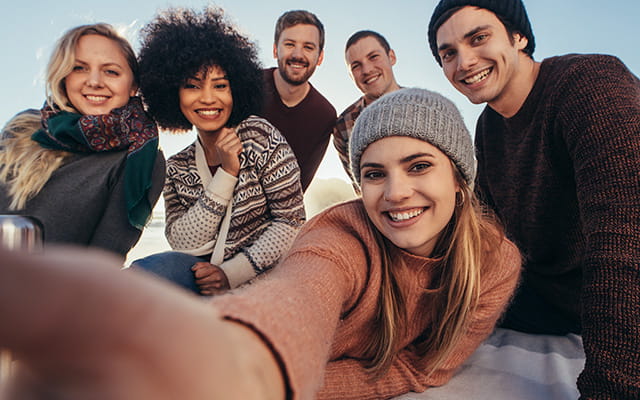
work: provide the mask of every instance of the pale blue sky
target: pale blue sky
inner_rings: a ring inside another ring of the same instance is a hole
[[[473,105],[451,88],[431,55],[426,38],[426,27],[437,0],[386,1],[286,0],[257,1],[245,0],[223,0],[216,2],[192,0],[159,1],[151,0],[117,0],[13,1],[3,0],[0,10],[4,18],[0,28],[0,47],[2,54],[0,81],[0,125],[4,125],[15,113],[26,108],[40,108],[44,99],[43,73],[54,42],[67,29],[77,25],[94,22],[107,22],[123,29],[137,51],[138,45],[138,29],[151,19],[156,12],[171,6],[193,7],[200,9],[209,3],[221,6],[246,34],[257,43],[265,66],[276,65],[271,56],[275,19],[288,9],[306,9],[316,13],[326,27],[325,61],[310,80],[340,112],[360,95],[348,74],[343,55],[345,41],[354,32],[361,29],[373,29],[384,35],[396,52],[398,61],[394,70],[399,84],[426,88],[437,91],[451,98],[462,111],[468,127],[473,131],[476,118],[482,107]],[[536,40],[535,59],[540,60],[550,56],[572,52],[613,54],[621,58],[636,75],[640,74],[640,54],[636,39],[640,13],[640,3],[636,0],[564,0],[525,0]],[[345,177],[331,144],[318,174],[319,178]],[[169,155],[174,153],[193,140],[193,136],[174,137],[161,133],[161,144]]]

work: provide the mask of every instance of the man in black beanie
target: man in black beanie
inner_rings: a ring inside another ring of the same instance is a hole
[[[611,56],[573,54],[549,58],[540,62],[533,59],[535,44],[533,33],[524,5],[520,0],[441,0],[434,11],[427,30],[430,48],[450,83],[474,104],[488,103],[478,120],[475,138],[478,162],[477,189],[488,204],[493,207],[505,225],[508,236],[521,248],[525,257],[523,282],[503,322],[504,327],[532,333],[562,335],[575,332],[582,335],[587,362],[577,382],[582,399],[640,399],[640,82],[619,59]]]

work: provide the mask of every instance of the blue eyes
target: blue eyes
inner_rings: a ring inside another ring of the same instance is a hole
[[[86,66],[82,65],[76,65],[72,68],[72,72],[89,72],[90,68]],[[102,71],[104,74],[109,75],[114,77],[118,77],[121,75],[120,71],[115,70],[111,69],[107,69]]]

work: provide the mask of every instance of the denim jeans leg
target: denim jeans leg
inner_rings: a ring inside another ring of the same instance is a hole
[[[136,260],[132,262],[130,268],[135,269],[141,269],[151,272],[195,293],[200,294],[199,289],[195,282],[195,278],[191,268],[195,263],[203,261],[209,261],[209,257],[201,257],[173,251],[166,252],[155,254]]]

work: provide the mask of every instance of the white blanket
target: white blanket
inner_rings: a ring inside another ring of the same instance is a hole
[[[575,400],[579,397],[576,380],[584,365],[584,355],[581,337],[576,335],[560,336],[538,335],[527,334],[505,329],[497,329],[463,365],[456,375],[445,386],[429,389],[422,393],[410,393],[397,397],[396,400]]]

